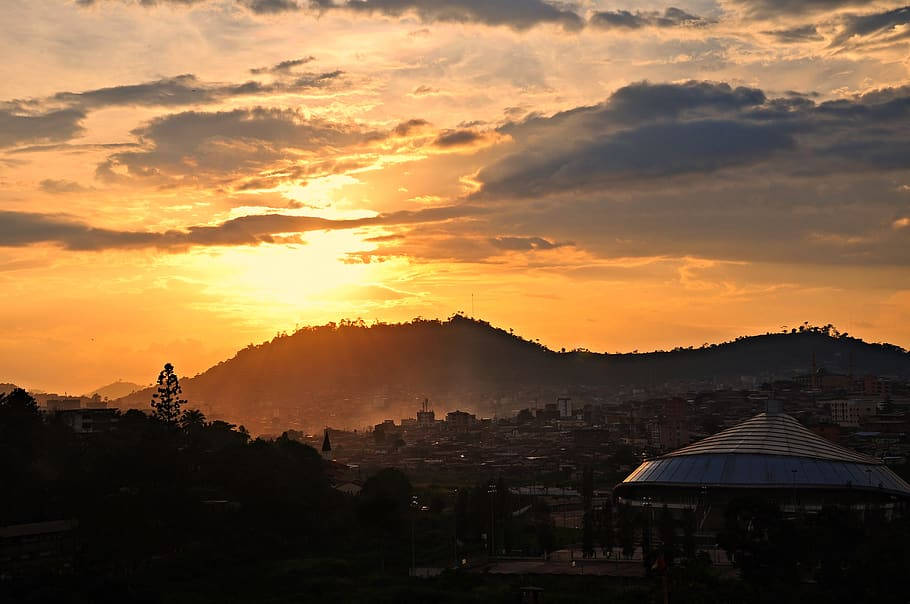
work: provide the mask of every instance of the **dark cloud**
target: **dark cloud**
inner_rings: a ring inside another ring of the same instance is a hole
[[[433,88],[429,86],[424,85],[420,85],[411,92],[411,96],[424,96],[436,94],[440,92],[439,89]]]
[[[172,230],[160,232],[123,231],[93,227],[70,216],[8,211],[0,211],[0,247],[19,247],[41,243],[55,244],[69,250],[92,251],[111,249],[157,248],[178,250],[198,246],[252,246],[268,243],[299,243],[301,238],[287,235],[312,231],[350,229],[373,226],[405,225],[446,221],[485,213],[484,209],[464,205],[442,207],[416,211],[405,211],[383,214],[370,218],[339,220],[278,214],[254,215],[235,218],[214,226],[191,226],[184,230]]]
[[[241,5],[258,14],[274,14],[300,10],[300,7],[295,0],[237,0],[237,4]],[[192,6],[206,2],[209,0],[117,0],[128,3],[137,3],[142,6],[151,7],[163,5]],[[91,6],[101,4],[105,1],[114,1],[112,0],[76,0],[76,3],[83,6]]]
[[[246,6],[255,13],[260,14],[275,14],[300,10],[300,7],[295,0],[242,0],[240,3]]]
[[[430,125],[426,120],[420,119],[412,119],[400,123],[393,128],[392,132],[394,135],[403,137],[418,131]]]
[[[539,136],[546,137],[561,129],[568,130],[559,135],[585,138],[623,126],[656,120],[703,117],[713,117],[736,114],[745,109],[761,106],[766,100],[764,93],[756,88],[739,87],[734,88],[724,83],[690,81],[682,84],[654,84],[646,82],[637,83],[621,88],[614,93],[607,102],[592,106],[579,107],[547,117],[533,114],[519,122],[511,122],[500,128],[501,132],[524,139],[533,140]]]
[[[393,17],[398,17],[413,12],[422,22],[480,23],[493,26],[506,26],[518,30],[526,30],[540,24],[556,24],[567,30],[576,31],[583,28],[585,21],[576,13],[558,5],[539,0],[343,0],[337,2],[331,0],[311,0],[311,6],[321,11],[342,10],[367,14],[380,14]]]
[[[687,174],[706,174],[725,168],[768,158],[776,152],[792,148],[794,141],[789,129],[775,124],[754,124],[715,119],[651,124],[616,132],[600,138],[569,146],[556,152],[530,150],[510,156],[480,171],[479,176],[485,193],[494,196],[499,194],[531,196],[606,185],[617,182],[669,177]]]
[[[383,138],[383,133],[365,130],[355,126],[306,117],[293,109],[259,108],[217,112],[184,112],[156,118],[132,132],[147,149],[115,153],[98,168],[98,176],[107,179],[118,179],[117,167],[134,177],[180,178],[198,180],[214,175],[248,174],[276,161],[287,158],[291,151],[311,152],[353,145]]]
[[[647,27],[665,28],[687,26],[702,26],[710,23],[706,19],[686,12],[678,8],[670,7],[662,13],[655,11],[637,11],[633,12],[625,10],[600,11],[593,13],[588,23],[593,27],[604,29],[639,29]]]
[[[792,28],[777,30],[771,30],[764,33],[773,37],[778,42],[786,44],[790,44],[821,41],[825,38],[818,33],[816,26],[812,25],[804,25]]]
[[[39,184],[40,189],[45,192],[53,194],[62,194],[77,193],[86,191],[88,188],[83,186],[76,182],[67,180],[44,179]]]
[[[494,247],[504,250],[515,251],[548,250],[570,245],[572,243],[557,242],[553,242],[540,237],[499,236],[499,237],[490,238],[489,241]]]
[[[70,154],[76,154],[85,153],[90,151],[119,149],[140,147],[135,143],[132,142],[128,143],[84,143],[82,144],[64,143],[30,145],[25,147],[21,147],[8,151],[9,154],[16,154],[39,153],[54,151],[59,151]]]
[[[284,74],[288,73],[296,67],[306,64],[315,60],[315,57],[311,56],[283,61],[269,67],[255,68],[250,70],[252,74],[263,74],[267,73],[280,74]]]
[[[865,38],[873,35],[893,32],[898,28],[910,23],[910,7],[904,7],[884,12],[861,15],[848,15],[843,18],[843,27],[836,37],[831,41],[831,46],[841,46],[855,38]],[[897,37],[906,38],[909,34],[905,32],[900,32]]]
[[[876,4],[876,0],[732,0],[732,3],[741,6],[749,13],[755,16],[766,18],[777,18],[790,15],[800,15],[846,8],[872,5]]]
[[[234,0],[256,14],[270,15],[308,9],[316,12],[341,11],[399,17],[411,12],[424,22],[479,23],[494,26],[506,26],[521,31],[542,24],[556,24],[571,32],[584,28],[584,20],[575,12],[558,4],[539,0]],[[122,2],[138,1],[139,5],[151,7],[164,4],[191,6],[202,3],[208,0],[115,0]],[[112,0],[77,0],[78,5],[89,6]]]
[[[85,116],[85,112],[77,109],[67,109],[35,114],[19,112],[12,108],[6,109],[0,108],[0,148],[26,144],[55,143],[69,140],[80,134],[83,130],[81,123]]]
[[[253,81],[237,84],[219,84],[202,82],[191,73],[138,84],[114,86],[81,92],[60,92],[41,102],[62,103],[85,110],[114,106],[161,106],[168,107],[214,103],[231,97],[293,92],[327,85],[344,74],[341,70],[332,72],[298,74],[292,82],[275,82],[267,84]]]
[[[748,168],[766,164],[771,171],[803,177],[859,171],[886,171],[910,167],[910,95],[907,88],[880,90],[855,98],[817,104],[806,95],[768,99],[761,90],[700,82],[682,84],[635,84],[618,90],[603,104],[567,110],[549,117],[536,116],[499,128],[512,137],[511,153],[480,169],[477,177],[482,185],[477,197],[539,197],[562,193],[638,186],[680,176],[698,177],[737,167]]]
[[[441,148],[446,148],[469,145],[484,139],[484,134],[473,130],[460,129],[445,131],[438,135],[433,142],[434,145]]]

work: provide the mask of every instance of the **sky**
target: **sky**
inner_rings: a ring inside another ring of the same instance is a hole
[[[0,331],[0,380],[50,391],[83,393],[119,378],[149,384],[168,360],[190,376],[282,331],[347,318],[392,322],[466,312],[550,346],[612,352],[692,346],[809,323],[829,324],[866,339],[910,346],[910,9],[900,3],[856,0],[690,0],[667,3],[624,0],[11,0],[0,3]]]

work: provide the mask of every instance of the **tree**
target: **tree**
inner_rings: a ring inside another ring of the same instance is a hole
[[[187,409],[189,410],[184,410],[180,418],[180,424],[183,429],[187,431],[192,431],[204,428],[206,421],[205,415],[199,409]]]
[[[169,425],[176,426],[180,417],[180,407],[188,401],[179,398],[182,392],[178,378],[171,363],[166,363],[163,369],[159,374],[157,382],[157,391],[152,397],[151,405],[154,410],[153,416],[159,420]]]
[[[675,556],[676,542],[676,521],[668,507],[665,504],[662,508],[658,518],[658,524],[657,528],[662,544],[665,560],[669,564]]]
[[[5,444],[14,444],[18,448],[24,447],[30,450],[37,445],[34,434],[42,426],[42,418],[35,400],[28,392],[21,388],[17,388],[6,394],[0,393],[0,447]]]
[[[598,535],[601,547],[605,555],[612,555],[615,542],[613,507],[612,500],[608,498],[603,501],[601,512]]]
[[[593,471],[591,466],[586,466],[583,471],[582,489],[583,505],[583,558],[590,558],[594,556],[594,534],[592,504],[593,496]]]
[[[0,393],[0,407],[4,412],[11,413],[37,414],[39,410],[36,401],[27,391],[22,388],[16,388],[8,393]]]
[[[594,531],[592,519],[592,513],[590,509],[583,512],[582,527],[583,558],[594,558]]]
[[[195,444],[200,444],[201,437],[206,428],[206,419],[204,414],[198,409],[187,409],[181,414],[179,422],[182,430],[190,443]]]
[[[531,511],[537,539],[540,548],[547,557],[555,548],[555,537],[553,527],[553,522],[549,507],[543,500],[534,500]]]
[[[683,511],[682,519],[683,535],[683,546],[686,557],[690,559],[694,559],[696,554],[696,546],[695,533],[697,529],[697,521],[694,509],[686,507]]]
[[[622,549],[623,556],[627,558],[631,558],[634,552],[635,547],[634,543],[635,531],[635,526],[632,512],[628,505],[622,504],[619,508],[619,544]]]

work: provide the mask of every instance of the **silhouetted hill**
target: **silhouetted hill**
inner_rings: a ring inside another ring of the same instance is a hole
[[[818,367],[834,372],[872,373],[910,377],[910,355],[899,347],[869,343],[816,328],[797,333],[757,335],[713,346],[646,353],[602,354],[581,350],[559,353],[478,320],[457,316],[446,321],[416,320],[409,323],[367,325],[349,322],[306,328],[259,345],[251,345],[198,376],[180,381],[191,406],[207,406],[237,421],[269,420],[273,416],[302,419],[309,427],[324,425],[354,426],[386,417],[412,416],[417,402],[427,395],[435,404],[437,413],[459,407],[478,407],[494,397],[537,389],[566,391],[582,386],[607,389],[700,380],[728,380],[748,376],[784,378],[810,371],[813,353]],[[145,389],[120,400],[120,406],[147,407],[153,390]]]
[[[103,399],[116,399],[124,397],[146,387],[143,385],[131,382],[119,380],[99,388],[85,395],[90,398],[97,394]]]

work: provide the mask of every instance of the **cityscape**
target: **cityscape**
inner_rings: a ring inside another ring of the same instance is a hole
[[[0,0],[0,401],[0,604],[845,604],[910,602],[910,140],[910,5],[897,0]]]

